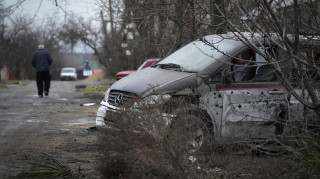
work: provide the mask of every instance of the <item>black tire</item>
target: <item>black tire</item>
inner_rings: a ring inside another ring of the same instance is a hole
[[[189,135],[187,139],[186,147],[189,153],[193,153],[200,150],[201,148],[202,150],[204,146],[209,143],[210,139],[209,130],[207,126],[208,126],[206,122],[200,118],[196,116],[192,115],[188,115],[188,120],[185,127],[186,131],[186,135]]]
[[[206,121],[195,115],[190,114],[186,115],[180,115],[178,116],[174,119],[173,120],[171,124],[169,135],[175,138],[172,140],[177,140],[178,137],[178,144],[179,142],[188,153],[194,153],[196,152],[205,150],[206,146],[210,145],[212,140],[211,141],[212,137],[210,134],[210,129],[208,124]]]

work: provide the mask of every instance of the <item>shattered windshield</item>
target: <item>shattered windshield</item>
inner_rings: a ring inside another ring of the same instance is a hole
[[[225,39],[223,40],[217,37],[218,38],[210,38],[210,42],[207,38],[207,41],[211,44],[215,47],[210,46],[199,40],[191,43],[178,50],[161,61],[156,65],[160,67],[163,66],[167,67],[168,63],[172,68],[173,64],[182,71],[191,72],[198,72],[200,71],[223,56],[223,53],[227,53],[231,49],[238,44],[233,40],[229,40]]]

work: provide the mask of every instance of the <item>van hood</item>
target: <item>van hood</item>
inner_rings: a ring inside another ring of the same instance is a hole
[[[111,91],[116,90],[124,91],[134,93],[141,97],[144,97],[153,94],[165,94],[179,91],[189,87],[190,88],[196,87],[197,82],[197,78],[196,73],[190,73],[184,72],[165,69],[148,67],[144,69],[131,74],[131,75],[127,76],[116,82],[110,87]]]

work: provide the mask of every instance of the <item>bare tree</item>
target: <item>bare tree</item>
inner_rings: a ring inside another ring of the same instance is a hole
[[[42,4],[42,0],[38,2],[36,12],[30,17],[27,15],[18,13],[19,8],[27,1],[25,0],[17,0],[11,5],[5,8],[2,4],[4,0],[0,0],[0,65],[0,69],[7,66],[11,71],[16,73],[15,75],[18,79],[23,78],[34,78],[34,70],[31,65],[30,62],[33,53],[37,48],[38,44],[41,43],[45,44],[46,48],[51,52],[54,59],[58,59],[60,47],[59,42],[60,44],[57,34],[59,26],[52,20],[47,19],[43,21],[42,25],[38,25],[35,27],[34,21]],[[53,0],[51,1],[55,3],[55,5],[61,8],[57,1]],[[54,67],[55,65],[58,63],[54,63]]]
[[[222,1],[217,1],[209,0],[211,1],[191,0],[186,1],[176,0],[157,0],[149,1],[137,0],[135,1],[126,1],[126,5],[128,6],[134,22],[137,26],[137,30],[139,34],[143,39],[145,44],[150,47],[153,51],[152,53],[156,54],[161,57],[165,57],[185,44],[206,34],[212,34],[218,31],[222,32],[224,29],[221,25],[221,19],[216,17],[215,13],[210,12],[218,10],[216,8],[212,8],[214,3],[222,4]]]
[[[5,27],[4,20],[5,14],[5,10],[2,4],[2,1],[0,1],[0,69],[2,69],[2,67],[4,64],[4,59],[6,58],[5,53],[8,42],[8,41],[5,36]],[[1,77],[0,79],[1,81]]]
[[[109,1],[95,0],[100,9],[99,18],[101,27],[98,28],[92,24],[92,21],[86,21],[82,18],[70,17],[64,27],[60,34],[66,44],[70,44],[72,46],[78,42],[83,43],[93,50],[99,62],[106,68],[109,73],[114,74],[119,71],[123,70],[134,69],[141,65],[142,62],[148,58],[156,57],[156,55],[149,55],[146,45],[142,43],[143,37],[137,33],[136,27],[129,9],[128,5],[124,3],[129,1]]]
[[[29,43],[29,39],[32,42],[33,35],[30,33],[31,31],[30,27],[27,22],[26,18],[22,17],[17,17],[19,18],[15,19],[15,23],[11,27],[3,28],[3,33],[2,38],[3,40],[1,45],[2,47],[1,51],[2,55],[2,57],[1,61],[2,67],[7,67],[12,70],[14,70],[16,74],[15,74],[17,78],[23,77],[24,76],[29,76],[27,75],[26,75],[26,71],[22,70],[22,67],[26,67],[25,70],[27,70],[29,65],[25,66],[25,61],[26,56],[30,56],[26,50],[31,46],[26,44]]]
[[[27,79],[35,77],[34,70],[31,64],[31,61],[33,53],[37,48],[40,43],[43,43],[47,49],[51,52],[54,59],[58,59],[59,51],[60,50],[59,41],[57,37],[58,27],[53,21],[48,21],[41,25],[33,29],[28,18],[21,16],[12,20],[13,23],[9,26],[5,26],[4,23],[2,27],[1,44],[0,42],[1,48],[0,67],[6,67],[15,72],[16,79]]]
[[[74,48],[76,44],[77,44],[79,40],[79,36],[77,31],[79,28],[77,23],[76,25],[76,22],[69,20],[68,22],[64,24],[60,32],[59,33],[59,38],[66,44],[71,46],[71,53],[73,53]],[[70,19],[74,19],[76,17],[72,16],[71,15]]]
[[[203,35],[217,30],[217,24],[221,23],[218,18],[214,17],[208,18],[208,11],[213,10],[209,6],[212,1],[189,0],[191,1],[171,0],[161,1],[157,0],[151,1],[144,1],[140,0],[130,1],[110,1],[96,0],[96,4],[101,8],[99,16],[101,23],[101,29],[94,28],[90,22],[86,22],[82,19],[69,18],[68,23],[64,25],[64,29],[60,34],[66,43],[72,46],[79,40],[92,49],[97,56],[100,63],[104,65],[108,71],[112,74],[125,69],[136,69],[146,58],[164,57],[171,53],[185,44]],[[219,26],[220,31],[224,29]]]
[[[317,56],[319,47],[315,47],[310,41],[319,38],[315,35],[319,35],[319,16],[318,1],[296,1],[291,2],[285,1],[277,1],[257,0],[252,3],[252,1],[235,1],[228,6],[228,9],[219,7],[216,3],[215,7],[220,11],[216,16],[220,16],[230,31],[235,32],[248,46],[261,55],[273,66],[275,72],[290,94],[297,99],[307,107],[312,109],[320,116],[320,103],[317,90],[314,85],[318,81],[315,76],[309,74],[319,71],[318,61]],[[286,59],[281,63],[271,53],[262,52],[259,48],[262,44],[270,46],[276,45],[278,49],[286,53]],[[259,34],[265,38],[257,44],[250,43],[249,39],[244,38],[244,31],[254,34]],[[301,88],[305,90],[308,95],[304,93],[300,94],[294,89]],[[305,22],[310,22],[309,24]]]

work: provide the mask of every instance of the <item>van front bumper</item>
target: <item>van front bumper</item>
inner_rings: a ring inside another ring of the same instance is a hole
[[[96,119],[96,126],[104,126],[107,124],[105,123],[107,118],[108,118],[107,113],[110,112],[117,112],[121,109],[119,108],[118,108],[109,104],[109,103],[102,100],[100,104],[101,104],[101,105],[98,110],[97,112]]]
[[[114,106],[103,100],[102,100],[100,104],[101,104],[97,112],[96,119],[96,126],[105,126],[110,127],[106,125],[108,124],[107,123],[112,121],[112,114],[121,112],[126,111],[129,109],[119,108]],[[176,115],[172,114],[164,113],[162,113],[162,117],[165,121],[167,126],[169,124]],[[138,110],[132,108],[128,110]]]

